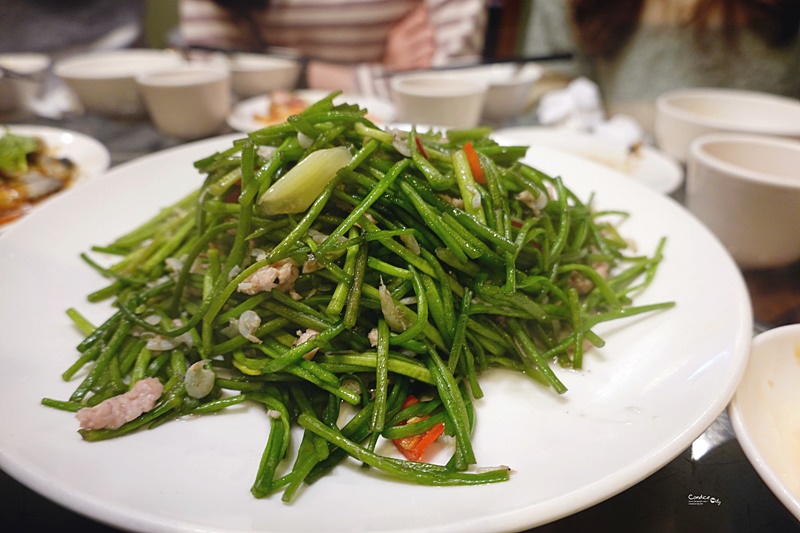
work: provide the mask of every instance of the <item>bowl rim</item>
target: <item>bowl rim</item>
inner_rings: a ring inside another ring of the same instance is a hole
[[[48,70],[52,64],[51,58],[46,54],[35,52],[8,52],[6,53],[0,53],[0,64],[17,71],[28,74],[32,74]],[[18,64],[11,65],[11,63],[18,63],[26,62],[26,66],[22,66]]]
[[[738,89],[707,87],[698,87],[672,90],[661,94],[657,97],[655,102],[657,113],[671,116],[696,125],[706,126],[735,132],[769,135],[792,136],[800,136],[800,121],[795,125],[787,124],[777,128],[754,127],[715,118],[700,116],[675,105],[674,101],[681,98],[706,98],[710,97],[744,101],[745,100],[784,106],[795,109],[800,113],[800,100],[777,94]]]
[[[137,56],[153,59],[171,59],[175,61],[175,66],[187,63],[177,51],[166,49],[128,48],[127,49],[94,51],[67,57],[56,62],[53,67],[54,74],[62,79],[77,80],[117,80],[135,78],[142,70],[133,69],[124,72],[102,73],[95,71],[90,73],[72,71],[74,68],[115,59],[119,61],[123,58]],[[165,64],[159,64],[145,70],[159,69],[164,68]]]
[[[483,80],[466,79],[455,75],[433,75],[425,73],[418,73],[393,76],[390,82],[391,90],[396,94],[401,94],[416,97],[426,98],[459,97],[472,97],[486,95],[489,89],[489,83]],[[418,82],[420,81],[443,82],[453,86],[454,90],[445,92],[435,93],[431,93],[411,87],[402,87],[401,85],[407,82]]]
[[[202,80],[202,83],[216,83],[230,78],[231,74],[228,70],[213,65],[195,64],[185,64],[169,69],[159,69],[145,72],[135,75],[134,79],[137,86],[143,87],[166,88],[185,88],[193,85],[197,85],[197,81],[190,81],[159,82],[158,79],[163,79],[164,76],[177,75],[179,76],[184,73],[205,73],[209,75],[207,79]]]
[[[800,156],[800,141],[776,136],[767,136],[737,133],[714,133],[701,136],[691,142],[689,147],[688,156],[688,165],[702,164],[725,174],[727,178],[734,179],[745,182],[762,184],[789,190],[800,190],[800,179],[793,180],[790,176],[780,176],[743,167],[723,160],[709,153],[705,149],[709,144],[722,143],[744,143],[766,145],[796,151]]]
[[[489,89],[496,88],[514,87],[532,85],[541,79],[544,74],[544,69],[540,64],[533,62],[529,62],[518,64],[509,62],[507,63],[479,64],[474,66],[461,68],[452,70],[452,74],[461,77],[467,77],[471,75],[484,75],[486,83],[489,85]],[[519,67],[516,76],[508,79],[504,78],[507,72],[513,70],[518,65]]]
[[[237,52],[231,54],[228,58],[227,65],[231,72],[237,74],[242,73],[259,72],[265,70],[283,70],[300,69],[300,60],[287,57],[247,52]],[[244,63],[239,63],[236,59],[241,59]]]

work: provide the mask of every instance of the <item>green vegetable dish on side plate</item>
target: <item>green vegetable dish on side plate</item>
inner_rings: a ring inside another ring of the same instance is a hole
[[[501,367],[521,373],[560,394],[568,393],[553,368],[582,369],[585,351],[605,343],[592,329],[602,322],[671,308],[672,302],[635,306],[632,298],[652,281],[662,256],[664,240],[648,255],[636,254],[616,228],[626,213],[594,211],[590,201],[577,198],[557,176],[549,176],[521,162],[527,148],[498,145],[485,129],[416,132],[378,128],[357,105],[332,105],[335,92],[282,123],[261,129],[233,142],[230,148],[194,163],[205,179],[195,191],[129,233],[81,255],[85,262],[110,281],[106,287],[88,296],[89,303],[112,298],[115,312],[102,324],[93,325],[74,307],[66,311],[86,338],[77,346],[78,358],[63,374],[64,381],[83,376],[68,400],[43,399],[45,405],[76,413],[86,442],[108,439],[191,415],[214,414],[246,401],[263,405],[270,429],[260,464],[254,465],[253,496],[260,498],[280,493],[285,502],[350,457],[393,478],[426,485],[461,485],[507,481],[509,467],[480,467],[470,442],[475,421],[474,401],[483,397],[479,376],[489,368]],[[381,440],[393,442],[398,453],[379,453]],[[293,435],[303,434],[298,446],[289,447]]]

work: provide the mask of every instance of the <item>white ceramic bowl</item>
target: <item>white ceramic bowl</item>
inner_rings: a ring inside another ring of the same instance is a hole
[[[732,132],[800,138],[800,100],[764,93],[740,90],[715,88],[679,89],[661,95],[656,99],[655,139],[661,149],[684,163],[687,159],[689,146],[694,139],[706,134],[721,132]]]
[[[742,268],[773,268],[785,266],[800,259],[800,154],[800,141],[782,138],[728,133],[721,133],[704,136],[695,140],[690,147],[686,183],[686,206],[714,232]]]
[[[162,71],[149,72],[138,76],[135,81],[140,91],[149,115],[155,126],[164,133],[185,140],[199,139],[220,132],[231,109],[231,77],[229,71],[212,66],[195,65],[193,64]]]
[[[391,82],[392,95],[397,109],[397,121],[412,124],[424,124],[432,126],[455,128],[469,128],[477,126],[480,122],[489,86],[485,81],[456,76],[429,74],[408,75],[395,76]]]
[[[169,50],[141,49],[123,49],[111,51],[97,52],[70,57],[57,62],[54,67],[54,72],[74,93],[85,110],[116,117],[142,116],[145,110],[135,82],[136,76],[149,72],[173,68],[185,64],[185,60],[176,52]]]
[[[0,111],[9,111],[15,109],[27,107],[30,102],[39,95],[43,87],[47,72],[50,65],[50,59],[46,54],[32,53],[11,53],[0,55],[0,66],[21,74],[25,75],[24,79],[0,75]]]
[[[267,55],[250,53],[238,53],[229,55],[228,66],[232,76],[232,88],[235,94],[242,98],[248,98],[254,96],[267,94],[276,89],[292,89],[296,87],[301,69],[301,63],[297,60],[286,57],[279,57]]]
[[[525,111],[531,101],[532,90],[536,82],[542,76],[542,67],[534,63],[527,63],[522,65],[510,64],[502,64],[488,65],[462,69],[453,71],[453,74],[482,81],[488,83],[488,90],[481,119],[491,123],[501,124],[518,116]]]
[[[757,335],[752,342],[747,368],[729,407],[730,420],[738,441],[752,465],[769,488],[794,516],[800,520],[800,454],[797,447],[800,442],[800,360],[800,324],[793,324],[766,331]]]

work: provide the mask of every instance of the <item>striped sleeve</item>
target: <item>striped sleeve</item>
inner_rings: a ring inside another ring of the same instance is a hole
[[[311,58],[327,61],[354,64],[365,62],[379,62],[383,54],[387,35],[395,22],[405,16],[418,0],[271,0],[269,8],[259,21],[262,37],[270,44],[298,49]]]
[[[483,52],[484,40],[488,11],[487,0],[425,0],[428,5],[432,23],[435,29],[436,51],[431,66],[445,66],[456,62],[479,61]],[[390,99],[389,74],[380,64],[367,64],[356,67],[356,88],[361,93]]]
[[[180,0],[180,33],[184,43],[223,49],[263,49],[263,45],[291,48],[312,59],[353,65],[355,89],[360,93],[389,98],[388,74],[381,64],[388,35],[392,27],[422,1],[428,5],[437,47],[433,60],[433,66],[447,65],[457,60],[477,60],[482,53],[487,12],[487,0],[271,0],[266,10],[237,18],[210,0]]]
[[[248,26],[241,21],[235,21],[233,17],[228,11],[209,0],[180,0],[179,5],[179,31],[182,42],[194,46],[203,46],[220,49],[233,49],[244,50],[257,48],[257,40]]]
[[[435,28],[437,50],[433,60],[433,66],[440,66],[449,64],[456,60],[479,60],[483,51],[488,6],[486,0],[426,0],[429,6],[432,22]]]

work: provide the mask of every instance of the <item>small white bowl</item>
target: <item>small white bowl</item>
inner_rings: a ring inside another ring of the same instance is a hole
[[[480,122],[489,85],[483,80],[469,79],[459,76],[424,74],[413,74],[395,76],[391,82],[392,95],[397,109],[397,121],[412,124],[423,124],[451,128],[469,128],[477,126]]]
[[[540,65],[533,63],[528,63],[520,65],[508,63],[483,66],[454,70],[453,74],[471,79],[477,79],[485,81],[489,85],[482,115],[483,120],[496,124],[501,124],[522,114],[531,102],[531,96],[534,85],[541,77],[543,69]]]
[[[690,147],[686,183],[686,206],[715,233],[741,268],[775,268],[785,266],[800,259],[800,141],[774,137],[727,133],[704,136],[695,140]]]
[[[796,518],[800,519],[800,433],[800,337],[800,324],[793,324],[766,331],[755,336],[752,342],[747,368],[729,407],[729,414],[736,437],[745,454],[761,478],[775,495]]]
[[[54,67],[54,73],[73,91],[84,110],[115,117],[134,117],[143,115],[145,110],[135,82],[137,76],[145,73],[178,67],[186,62],[181,55],[171,50],[139,49],[124,49],[111,51],[97,52],[70,57],[57,62]]]
[[[184,65],[170,70],[151,72],[139,75],[135,81],[140,91],[150,117],[156,127],[164,133],[185,140],[199,139],[220,132],[231,109],[231,77],[229,71],[211,66],[193,65]]]
[[[288,90],[296,87],[302,66],[299,61],[291,58],[249,53],[237,53],[229,55],[228,66],[232,76],[232,87],[235,94],[241,98],[248,98],[254,96],[268,94],[273,90],[282,89]]]
[[[732,132],[800,138],[800,100],[764,93],[731,89],[709,88],[675,90],[661,95],[656,99],[655,139],[661,149],[684,163],[687,159],[689,146],[694,139],[706,134],[722,132]]]
[[[0,111],[8,111],[21,108],[26,108],[32,100],[39,96],[43,88],[50,62],[50,58],[46,54],[32,53],[10,53],[0,55],[0,66],[25,76],[22,78],[16,78],[0,75]]]

